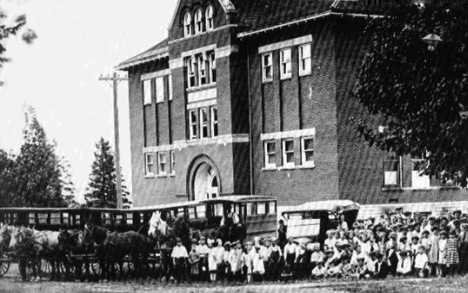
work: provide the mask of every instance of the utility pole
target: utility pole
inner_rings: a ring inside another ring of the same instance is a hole
[[[108,82],[112,81],[112,83],[108,83],[112,86],[113,90],[114,129],[115,149],[115,164],[116,172],[117,206],[118,210],[122,208],[122,188],[120,166],[120,162],[119,139],[119,129],[118,106],[117,100],[118,94],[118,86],[120,81],[125,81],[129,79],[126,77],[120,77],[115,71],[112,76],[105,76],[101,75],[99,78],[100,81],[104,81]]]

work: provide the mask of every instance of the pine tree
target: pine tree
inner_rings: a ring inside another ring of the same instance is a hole
[[[35,114],[34,109],[30,108],[29,114],[26,114],[26,125],[23,135],[24,141],[19,154],[16,158],[13,172],[15,180],[14,185],[12,190],[14,195],[10,200],[11,206],[42,207],[62,207],[66,206],[66,202],[62,197],[62,189],[60,163],[56,153],[56,143],[48,141],[45,131],[38,121]]]
[[[13,193],[15,182],[14,171],[15,163],[14,156],[0,149],[0,207],[4,207],[11,206],[11,200],[13,197],[14,191]]]
[[[60,179],[62,186],[62,196],[65,201],[69,207],[76,207],[80,205],[75,201],[76,189],[72,178],[71,171],[71,166],[67,159],[66,158],[62,156],[60,162],[59,166],[61,173]]]
[[[90,207],[100,207],[115,208],[117,204],[116,173],[114,161],[114,155],[111,149],[111,147],[108,141],[101,137],[99,141],[96,144],[95,159],[92,165],[92,170],[90,176],[90,181],[85,194],[86,205]],[[129,194],[122,180],[122,200],[124,207],[128,207],[131,203],[128,198]]]

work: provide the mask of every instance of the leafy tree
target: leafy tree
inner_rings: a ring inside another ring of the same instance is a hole
[[[0,149],[0,206],[5,207],[11,205],[11,199],[13,198],[14,190],[15,179],[14,174],[15,161],[14,156]]]
[[[117,206],[116,169],[115,171],[114,156],[108,141],[101,137],[100,140],[96,144],[95,159],[92,165],[92,170],[90,176],[90,181],[85,194],[85,198],[87,206],[92,207],[99,207],[116,208]],[[122,202],[124,207],[128,207],[132,203],[128,200],[129,195],[122,177]]]
[[[0,66],[1,68],[2,64],[11,60],[5,56],[6,48],[4,41],[10,37],[15,35],[22,30],[26,23],[26,15],[20,15],[15,19],[11,25],[6,24],[8,16],[6,11],[2,9],[1,4],[0,7]],[[22,38],[27,44],[31,44],[37,37],[36,33],[30,29],[25,29],[22,34]]]
[[[15,179],[13,189],[14,196],[10,199],[11,206],[42,207],[63,207],[67,205],[65,201],[62,197],[62,188],[60,163],[56,153],[56,144],[48,141],[44,130],[37,119],[33,109],[29,109],[32,114],[26,115],[27,123],[23,136],[24,141],[19,153],[15,161],[13,174]]]
[[[443,180],[452,179],[458,180],[462,186],[466,186],[468,171],[468,82],[468,6],[453,5],[449,6],[429,5],[423,6],[403,5],[394,7],[382,18],[371,20],[366,31],[373,34],[370,50],[359,70],[357,86],[353,96],[362,104],[369,114],[356,119],[358,132],[370,145],[374,145],[383,150],[394,152],[399,155],[426,156],[426,162],[419,167],[427,174],[441,176]],[[435,48],[430,48],[421,39],[430,33],[436,33],[443,41]],[[387,129],[382,133],[378,131],[376,125],[377,121]]]

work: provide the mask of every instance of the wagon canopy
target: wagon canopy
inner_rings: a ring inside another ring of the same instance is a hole
[[[330,200],[328,201],[324,201],[308,202],[298,206],[293,207],[289,207],[282,212],[282,216],[292,213],[304,212],[317,211],[328,211],[333,213],[347,211],[356,210],[360,210],[360,205],[357,203],[350,200]]]

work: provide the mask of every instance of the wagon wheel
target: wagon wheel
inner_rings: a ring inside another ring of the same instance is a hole
[[[1,277],[7,273],[9,269],[11,261],[9,257],[5,255],[0,258],[0,277]]]
[[[45,273],[46,274],[51,274],[52,272],[52,265],[50,261],[46,259],[41,259],[41,263],[40,266],[41,272]]]

